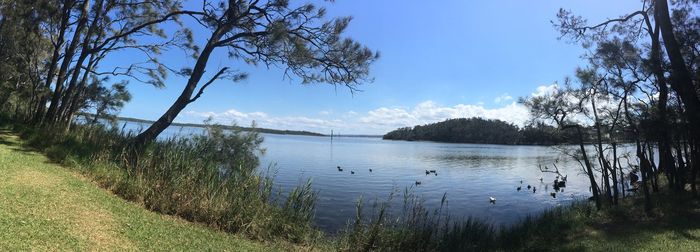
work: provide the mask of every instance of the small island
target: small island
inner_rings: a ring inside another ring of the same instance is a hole
[[[568,136],[564,135],[554,127],[540,123],[526,126],[522,128],[504,121],[498,120],[484,119],[476,117],[472,118],[466,118],[450,119],[440,122],[410,127],[399,128],[384,135],[382,139],[389,140],[424,141],[430,141],[454,143],[500,144],[507,145],[551,145],[563,143],[567,143]]]

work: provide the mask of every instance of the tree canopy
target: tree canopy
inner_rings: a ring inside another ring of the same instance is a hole
[[[440,122],[410,127],[399,128],[384,135],[382,139],[393,140],[424,141],[431,141],[455,143],[509,144],[551,145],[565,142],[566,138],[558,133],[554,127],[541,123],[529,125],[521,129],[514,125],[500,120],[493,120],[478,118],[468,118],[450,119]]]

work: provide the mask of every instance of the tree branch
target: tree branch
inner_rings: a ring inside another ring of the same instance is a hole
[[[188,103],[191,103],[197,100],[203,93],[205,88],[206,88],[216,80],[223,74],[228,70],[228,67],[223,67],[225,68],[220,69],[212,78],[201,87],[195,96],[188,101]]]

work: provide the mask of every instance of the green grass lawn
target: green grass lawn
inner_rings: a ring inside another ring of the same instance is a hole
[[[631,199],[622,203],[617,209],[611,209],[598,218],[591,220],[586,220],[584,226],[568,235],[567,248],[582,248],[586,250],[607,251],[700,251],[700,202],[687,195],[672,195],[672,192],[663,191],[659,194],[652,194],[655,205],[652,215],[644,215],[642,198]]]
[[[134,250],[263,251],[288,250],[287,245],[261,243],[172,217],[150,212],[137,205],[126,201],[97,186],[78,173],[50,162],[46,157],[22,146],[18,138],[8,131],[0,129],[0,251],[35,250]]]

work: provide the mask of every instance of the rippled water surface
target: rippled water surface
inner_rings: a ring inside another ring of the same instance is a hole
[[[337,137],[332,140],[328,137],[299,136],[264,134],[266,153],[260,158],[263,168],[276,163],[275,184],[285,190],[304,184],[310,178],[319,195],[316,213],[318,227],[333,233],[344,227],[355,216],[355,205],[360,196],[367,200],[384,199],[394,190],[414,186],[414,193],[424,199],[426,207],[439,208],[442,196],[446,193],[449,203],[449,211],[453,216],[462,217],[472,216],[499,225],[511,224],[525,217],[555,206],[571,203],[574,199],[583,199],[590,196],[588,178],[581,173],[580,165],[567,157],[560,156],[559,152],[549,147],[533,146],[516,146],[422,142],[390,141],[377,138]],[[554,198],[550,196],[555,173],[541,173],[537,165],[552,166],[554,162],[568,178],[567,187]],[[164,132],[165,136],[196,134],[201,133],[202,129],[172,127]],[[426,175],[425,170],[436,170],[437,175]],[[497,198],[496,204],[489,204],[489,197]],[[526,189],[527,184],[537,188],[536,192]],[[336,166],[341,166],[345,171],[339,172]],[[522,191],[516,191],[517,187],[522,185]],[[416,181],[422,182],[419,186],[415,186]]]
[[[559,157],[558,152],[548,147],[468,144],[454,144],[427,142],[388,141],[377,138],[334,138],[332,144],[329,138],[320,137],[265,135],[266,154],[262,159],[264,164],[276,162],[278,171],[276,182],[286,188],[302,184],[311,177],[315,189],[320,191],[316,214],[319,226],[331,232],[341,228],[355,215],[355,204],[360,195],[365,199],[386,198],[392,190],[415,186],[415,181],[421,181],[420,185],[415,187],[415,193],[424,199],[426,206],[435,208],[439,207],[443,194],[447,193],[450,214],[461,217],[471,216],[486,220],[498,225],[511,224],[528,215],[581,198],[590,196],[587,178],[579,173],[578,163],[564,161],[565,157]],[[554,198],[550,196],[552,182],[556,174],[539,172],[538,164],[551,166],[558,158],[560,171],[568,176],[567,187]],[[498,200],[495,205],[489,204],[488,197],[493,197]],[[425,170],[436,170],[437,175],[426,175]],[[526,189],[527,184],[538,189],[535,193]],[[515,191],[522,179],[522,191]],[[339,172],[335,166],[341,166],[345,171]]]

